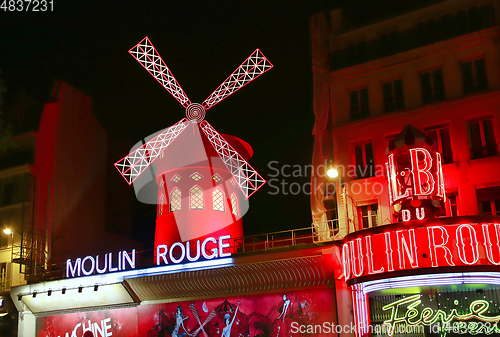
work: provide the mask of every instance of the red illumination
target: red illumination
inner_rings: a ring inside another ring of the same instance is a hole
[[[435,181],[431,172],[430,172],[432,165],[432,159],[430,154],[427,150],[420,148],[415,149],[410,149],[411,163],[413,181],[414,195],[430,195],[434,191],[434,187]]]
[[[440,154],[434,151],[430,151],[424,148],[413,148],[400,151],[396,151],[388,156],[388,163],[386,164],[389,183],[390,202],[394,207],[394,214],[397,219],[404,222],[415,220],[421,220],[435,216],[441,212],[444,199],[444,185]]]
[[[439,221],[435,220],[428,220],[424,223],[418,222],[388,225],[371,229],[348,235],[342,249],[342,256],[344,274],[346,281],[354,278],[396,271],[412,270],[422,268],[431,268],[457,266],[495,266],[500,265],[500,223],[479,223],[477,218],[462,218],[459,224],[453,222],[458,218],[448,218]]]

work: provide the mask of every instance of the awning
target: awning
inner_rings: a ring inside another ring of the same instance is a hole
[[[130,288],[141,301],[152,301],[193,297],[209,296],[236,293],[245,293],[292,288],[317,286],[333,284],[333,274],[324,263],[321,256],[295,258],[236,265],[225,267],[157,275],[125,279],[124,283]]]

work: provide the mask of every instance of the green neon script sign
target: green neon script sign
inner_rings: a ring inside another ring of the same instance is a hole
[[[397,324],[413,326],[430,326],[434,324],[438,327],[438,331],[443,337],[449,332],[461,334],[473,334],[484,333],[488,335],[495,333],[500,333],[500,328],[497,323],[500,321],[500,316],[488,316],[485,314],[488,310],[490,305],[486,300],[475,300],[469,306],[468,313],[464,314],[459,314],[456,308],[452,308],[448,313],[440,309],[436,310],[426,307],[420,310],[418,309],[422,302],[420,299],[421,295],[417,294],[391,303],[386,305],[382,308],[384,311],[391,310],[391,314],[390,319],[384,321],[389,336],[393,336]],[[453,304],[458,305],[459,303],[456,299]],[[470,323],[470,320],[476,320],[480,322],[474,321]]]

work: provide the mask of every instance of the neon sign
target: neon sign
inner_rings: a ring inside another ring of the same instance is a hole
[[[345,240],[342,250],[343,273],[346,281],[354,278],[390,272],[423,268],[482,265],[500,266],[500,223],[467,223],[457,224],[451,223],[455,218],[449,218],[440,220],[426,221],[426,227],[407,224],[403,225],[399,224],[383,226],[348,235]]]
[[[202,241],[197,239],[194,246],[191,241],[183,242],[176,242],[169,247],[166,245],[158,245],[156,248],[156,263],[158,266],[163,265],[187,263],[202,260],[211,260],[217,258],[225,258],[231,256],[229,239],[231,235],[224,235],[216,239],[210,236]],[[115,255],[112,253],[105,254],[104,257],[100,256],[87,256],[83,258],[78,258],[73,262],[69,258],[66,263],[66,278],[74,277],[87,276],[95,274],[102,274],[112,272],[130,270],[136,268],[136,252],[134,248],[130,254],[124,250]]]
[[[136,253],[134,248],[131,253],[127,253],[125,250],[118,252],[113,259],[113,253],[104,254],[104,257],[96,256],[87,256],[83,258],[77,258],[73,264],[71,259],[67,259],[66,266],[66,278],[73,277],[88,276],[94,274],[102,274],[111,272],[122,271],[129,269],[135,269],[136,259]]]
[[[429,307],[421,308],[421,295],[417,294],[399,300],[386,305],[382,308],[384,311],[391,310],[391,317],[383,322],[387,329],[389,336],[393,336],[397,324],[403,324],[409,326],[430,326],[437,323],[442,337],[448,332],[475,335],[479,333],[485,333],[489,335],[493,333],[500,333],[500,327],[497,325],[500,320],[500,316],[489,316],[485,314],[489,309],[490,303],[485,300],[476,300],[469,304],[468,314],[459,314],[456,308],[452,308],[448,313],[441,309],[435,310]],[[453,305],[458,306],[459,302],[455,300]],[[467,322],[465,321],[475,320],[480,322]]]
[[[212,237],[208,237],[202,242],[199,240],[196,241],[196,252],[194,255],[192,249],[190,241],[183,243],[177,242],[171,245],[170,248],[166,245],[158,245],[156,251],[156,265],[169,264],[168,260],[175,264],[181,263],[186,259],[190,262],[194,262],[199,260],[202,255],[205,260],[210,260],[216,258],[228,257],[232,254],[224,250],[230,247],[230,244],[223,241],[231,239],[229,234],[224,236],[220,236],[218,240]]]
[[[406,222],[413,220],[422,220],[428,218],[433,218],[444,213],[445,191],[441,160],[441,154],[437,152],[431,139],[409,124],[396,138],[393,146],[388,147],[388,162],[386,163],[390,202],[393,207],[393,215],[396,220]]]

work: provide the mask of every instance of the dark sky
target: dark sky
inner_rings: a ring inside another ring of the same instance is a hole
[[[171,125],[184,117],[184,109],[126,52],[145,36],[149,37],[191,100],[200,103],[258,47],[276,67],[207,112],[207,119],[219,132],[236,135],[253,145],[254,155],[250,162],[264,177],[270,178],[274,171],[269,168],[269,162],[279,169],[285,164],[301,166],[301,177],[274,177],[288,186],[295,183],[294,191],[311,180],[309,174],[302,169],[311,162],[312,152],[314,113],[312,107],[312,74],[309,29],[309,17],[313,14],[342,6],[353,23],[357,24],[369,21],[432,1],[356,0],[322,0],[300,1],[296,0],[238,1],[184,0],[142,1],[72,1],[54,0],[54,12],[22,13],[0,11],[0,66],[8,88],[24,87],[35,95],[43,95],[37,91],[52,78],[62,79],[92,97],[94,104],[94,113],[112,137],[118,141],[134,143],[148,135]],[[308,193],[292,194],[287,186],[274,196],[277,189],[267,185],[250,198],[250,209],[244,219],[246,234],[306,227],[311,225]]]

